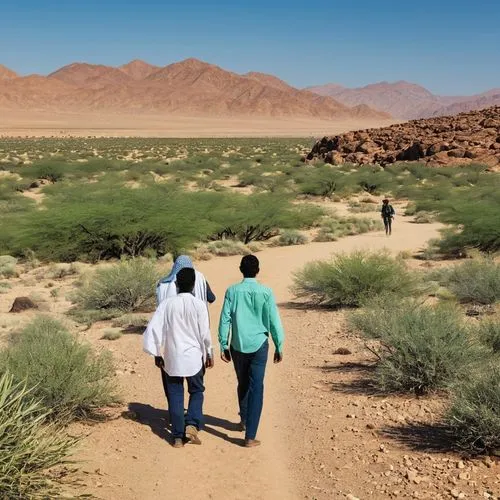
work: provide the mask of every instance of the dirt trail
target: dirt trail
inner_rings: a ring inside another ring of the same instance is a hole
[[[188,446],[181,450],[173,449],[165,440],[168,436],[164,426],[165,402],[158,372],[151,359],[141,352],[141,335],[127,335],[111,345],[119,363],[117,376],[123,389],[124,400],[139,416],[139,421],[119,419],[87,429],[90,433],[76,459],[84,459],[86,491],[105,499],[211,499],[289,499],[304,498],[304,485],[310,481],[306,469],[301,467],[308,444],[304,442],[304,427],[312,424],[299,410],[301,381],[296,369],[297,363],[303,363],[299,355],[306,333],[301,327],[306,311],[283,309],[283,318],[286,334],[284,365],[268,365],[264,411],[259,436],[263,443],[260,448],[248,450],[239,446],[242,435],[235,430],[234,424],[238,419],[233,368],[217,360],[215,369],[207,373],[205,410],[207,421],[202,447]],[[316,243],[303,246],[270,248],[258,254],[262,266],[261,281],[273,287],[279,304],[285,304],[292,299],[289,289],[294,271],[311,260],[328,258],[332,253],[362,249],[388,249],[392,252],[421,249],[428,240],[437,236],[439,224],[416,225],[398,218],[394,226],[395,234],[389,238],[378,232],[346,238],[334,243]],[[239,257],[227,257],[199,263],[199,269],[205,273],[219,299],[211,310],[213,339],[215,344],[217,322],[225,288],[240,278],[238,271]],[[90,331],[90,339],[99,339],[99,332]],[[330,499],[345,496],[332,493]]]

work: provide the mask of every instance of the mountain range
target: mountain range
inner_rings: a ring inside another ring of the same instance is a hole
[[[188,59],[163,67],[154,66],[142,61],[136,60],[119,67],[81,63],[74,63],[63,67],[46,76],[36,75],[20,76],[0,65],[0,109],[10,110],[92,112],[105,111],[143,113],[161,113],[188,116],[220,116],[299,117],[328,120],[379,120],[390,119],[390,115],[363,105],[347,106],[330,97],[294,88],[273,76],[260,73],[237,74],[196,59]]]
[[[500,88],[493,89],[483,93],[471,96],[444,96],[436,95],[420,85],[404,81],[392,82],[381,82],[358,88],[349,88],[333,83],[320,86],[308,87],[309,90],[320,95],[332,97],[341,103],[350,106],[363,104],[390,114],[395,118],[404,119],[426,118],[430,117],[451,115],[484,108],[500,104]]]

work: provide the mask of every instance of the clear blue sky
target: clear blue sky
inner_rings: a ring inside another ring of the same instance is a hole
[[[422,84],[434,92],[444,94],[469,94],[500,86],[500,0],[399,0],[287,1],[189,0],[185,1],[155,0],[16,0],[3,2],[0,11],[0,63],[22,74],[35,73],[46,74],[66,64],[77,61],[117,65],[139,58],[158,65],[164,65],[189,57],[195,57],[240,73],[253,70],[271,73],[298,87],[334,82],[350,86],[359,86],[382,80],[394,81],[402,79]]]

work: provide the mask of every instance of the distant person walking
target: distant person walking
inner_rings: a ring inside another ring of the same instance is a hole
[[[259,260],[253,255],[247,255],[241,259],[240,270],[243,275],[243,281],[228,288],[221,313],[219,328],[219,340],[222,360],[227,363],[233,360],[238,383],[237,391],[241,421],[241,430],[245,432],[245,447],[254,447],[260,445],[256,437],[263,407],[264,379],[269,347],[268,338],[270,334],[275,346],[274,363],[280,363],[283,358],[283,350],[284,334],[279,314],[272,290],[257,282],[256,277],[259,272]]]
[[[161,369],[165,376],[169,412],[172,426],[173,446],[178,449],[183,446],[185,440],[194,444],[201,444],[198,434],[203,424],[204,378],[205,368],[213,368],[214,362],[210,332],[208,311],[205,303],[192,295],[197,277],[193,268],[184,268],[177,273],[178,295],[161,302],[149,324],[144,334],[143,345],[145,352],[155,357],[155,365]],[[186,416],[184,412],[184,380],[186,380],[189,394],[189,401]]]
[[[385,231],[386,235],[392,235],[392,221],[395,215],[395,211],[391,204],[390,204],[388,199],[384,199],[381,211],[381,215],[384,223]]]
[[[205,277],[201,272],[194,270],[194,266],[189,256],[184,255],[180,255],[175,261],[169,274],[159,281],[156,288],[157,302],[159,306],[165,300],[177,296],[178,290],[176,279],[179,272],[183,269],[193,269],[196,277],[195,285],[192,294],[205,303],[208,310],[208,304],[215,302],[216,298],[210,287]],[[163,370],[161,372],[163,386],[165,395],[168,401],[168,392],[166,376]]]

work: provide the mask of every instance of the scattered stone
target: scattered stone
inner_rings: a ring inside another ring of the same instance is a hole
[[[33,302],[30,298],[26,297],[17,297],[14,301],[12,306],[9,312],[12,313],[18,313],[27,310],[34,309],[38,309],[38,305]]]
[[[336,349],[333,354],[340,355],[351,355],[352,353],[349,349],[341,347],[341,348]]]

